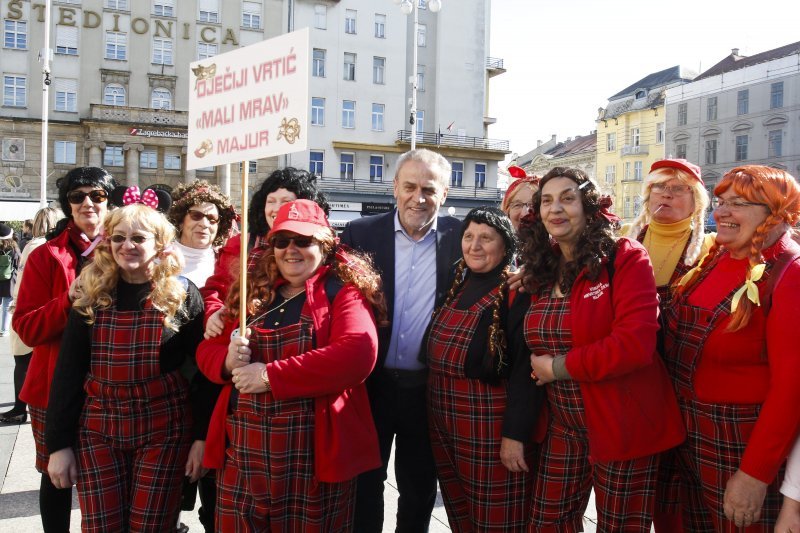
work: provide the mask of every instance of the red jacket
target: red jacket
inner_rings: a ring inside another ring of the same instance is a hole
[[[60,347],[61,340],[71,305],[68,295],[69,287],[75,278],[78,259],[69,241],[68,230],[35,249],[28,258],[11,324],[24,344],[33,347],[33,353],[20,398],[35,407],[46,408],[51,384]]]
[[[335,482],[348,480],[365,471],[377,468],[381,463],[377,438],[364,382],[374,367],[377,357],[377,336],[374,317],[369,304],[354,286],[346,285],[337,294],[331,307],[324,287],[329,267],[322,267],[306,282],[307,297],[303,312],[312,315],[318,347],[293,358],[271,362],[266,365],[273,396],[279,400],[311,397],[315,398],[315,476],[321,482]],[[199,369],[212,381],[226,385],[217,403],[209,428],[204,465],[211,468],[221,468],[224,460],[225,424],[231,390],[231,381],[222,375],[231,332],[237,324],[229,324],[221,335],[202,342],[196,352]]]
[[[566,367],[573,380],[579,383],[584,405],[591,459],[604,462],[625,460],[650,455],[676,446],[685,439],[685,430],[672,385],[663,362],[656,350],[656,335],[658,328],[658,302],[652,266],[645,248],[636,241],[622,238],[618,241],[611,288],[608,268],[603,268],[597,281],[592,283],[582,272],[574,282],[570,296],[570,306],[572,330],[572,349],[566,354]]]

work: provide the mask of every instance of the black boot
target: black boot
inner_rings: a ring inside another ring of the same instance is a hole
[[[15,363],[14,374],[15,402],[14,407],[10,410],[0,414],[0,425],[7,425],[22,424],[27,421],[27,407],[26,403],[19,399],[19,395],[23,385],[32,354],[25,354],[27,355],[14,356]]]

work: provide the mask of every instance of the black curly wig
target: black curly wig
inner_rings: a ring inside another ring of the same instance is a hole
[[[68,172],[65,176],[57,180],[56,184],[58,188],[58,198],[62,211],[67,218],[72,219],[72,210],[71,205],[67,199],[67,195],[70,191],[83,186],[98,187],[104,190],[110,197],[117,184],[113,176],[104,169],[99,167],[76,167]]]
[[[593,281],[598,280],[604,259],[610,256],[616,242],[612,225],[600,212],[602,208],[598,189],[585,172],[579,169],[566,167],[556,167],[549,171],[541,180],[539,189],[533,196],[533,212],[525,217],[520,224],[519,237],[522,243],[521,261],[526,273],[524,284],[527,290],[535,293],[543,287],[549,287],[558,283],[563,293],[567,295],[578,275],[583,269],[587,269],[587,277]],[[562,255],[548,233],[541,219],[541,209],[542,192],[546,184],[554,178],[567,178],[577,183],[586,221],[586,225],[575,246],[573,258],[561,268],[561,259]]]
[[[294,193],[298,199],[306,199],[314,201],[321,206],[327,217],[330,211],[330,207],[324,194],[318,190],[315,176],[307,171],[291,167],[287,167],[272,172],[264,181],[252,197],[248,211],[248,216],[251,233],[262,237],[267,235],[269,227],[264,213],[268,194],[282,188]]]

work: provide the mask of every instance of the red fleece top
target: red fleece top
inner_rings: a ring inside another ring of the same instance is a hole
[[[766,483],[772,482],[790,450],[800,428],[800,387],[797,380],[800,375],[800,353],[797,346],[796,333],[790,325],[792,320],[800,315],[800,263],[794,261],[786,270],[772,294],[772,306],[766,318],[761,307],[754,308],[750,321],[746,327],[736,332],[726,332],[730,317],[720,320],[705,342],[697,364],[694,380],[694,389],[698,401],[720,404],[762,404],[760,415],[749,441],[740,465],[742,471]],[[688,298],[689,305],[712,309],[744,283],[748,259],[736,260],[725,254],[702,282],[694,288]],[[771,262],[786,249],[798,247],[786,233],[782,238],[763,252],[766,261]],[[765,283],[759,283],[762,302]],[[766,345],[766,357],[762,354]]]

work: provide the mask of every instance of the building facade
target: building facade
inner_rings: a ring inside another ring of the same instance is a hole
[[[596,132],[592,132],[588,135],[568,138],[564,141],[558,142],[550,149],[536,153],[527,161],[520,162],[528,175],[543,176],[554,167],[566,167],[577,168],[586,172],[590,179],[597,181],[596,174]]]
[[[409,148],[408,105],[411,42],[416,41],[419,54],[418,146],[436,149],[454,164],[450,197],[458,212],[476,204],[496,201],[497,164],[508,152],[508,142],[487,139],[489,78],[503,72],[502,61],[488,58],[489,28],[489,0],[445,1],[443,11],[433,14],[422,0],[416,0],[421,24],[415,37],[413,20],[388,1],[350,0],[57,0],[52,2],[50,44],[53,60],[49,76],[48,197],[55,197],[55,181],[76,165],[102,165],[126,184],[171,186],[196,177],[224,183],[224,167],[187,171],[185,158],[188,114],[189,63],[304,27],[311,28],[309,151],[249,162],[252,183],[258,183],[279,165],[289,164],[316,172],[333,201],[343,209],[369,213],[391,205],[391,186],[396,158]],[[37,59],[44,42],[45,5],[34,0],[0,0],[4,39],[0,52],[3,98],[0,120],[0,200],[39,199],[43,68]],[[236,168],[232,168],[231,193],[238,197]]]
[[[666,95],[667,119],[667,154],[676,157],[683,157],[700,165],[705,183],[710,191],[727,170],[743,164],[769,165],[786,170],[796,177],[800,174],[800,42],[748,57],[739,56],[737,48],[727,57],[689,83],[669,89]]]
[[[615,211],[625,222],[631,222],[639,213],[642,203],[642,185],[652,163],[665,157],[665,94],[668,89],[691,80],[695,74],[676,66],[649,75],[609,98],[608,106],[599,110],[597,134],[597,174],[601,188],[611,195],[616,206]]]

